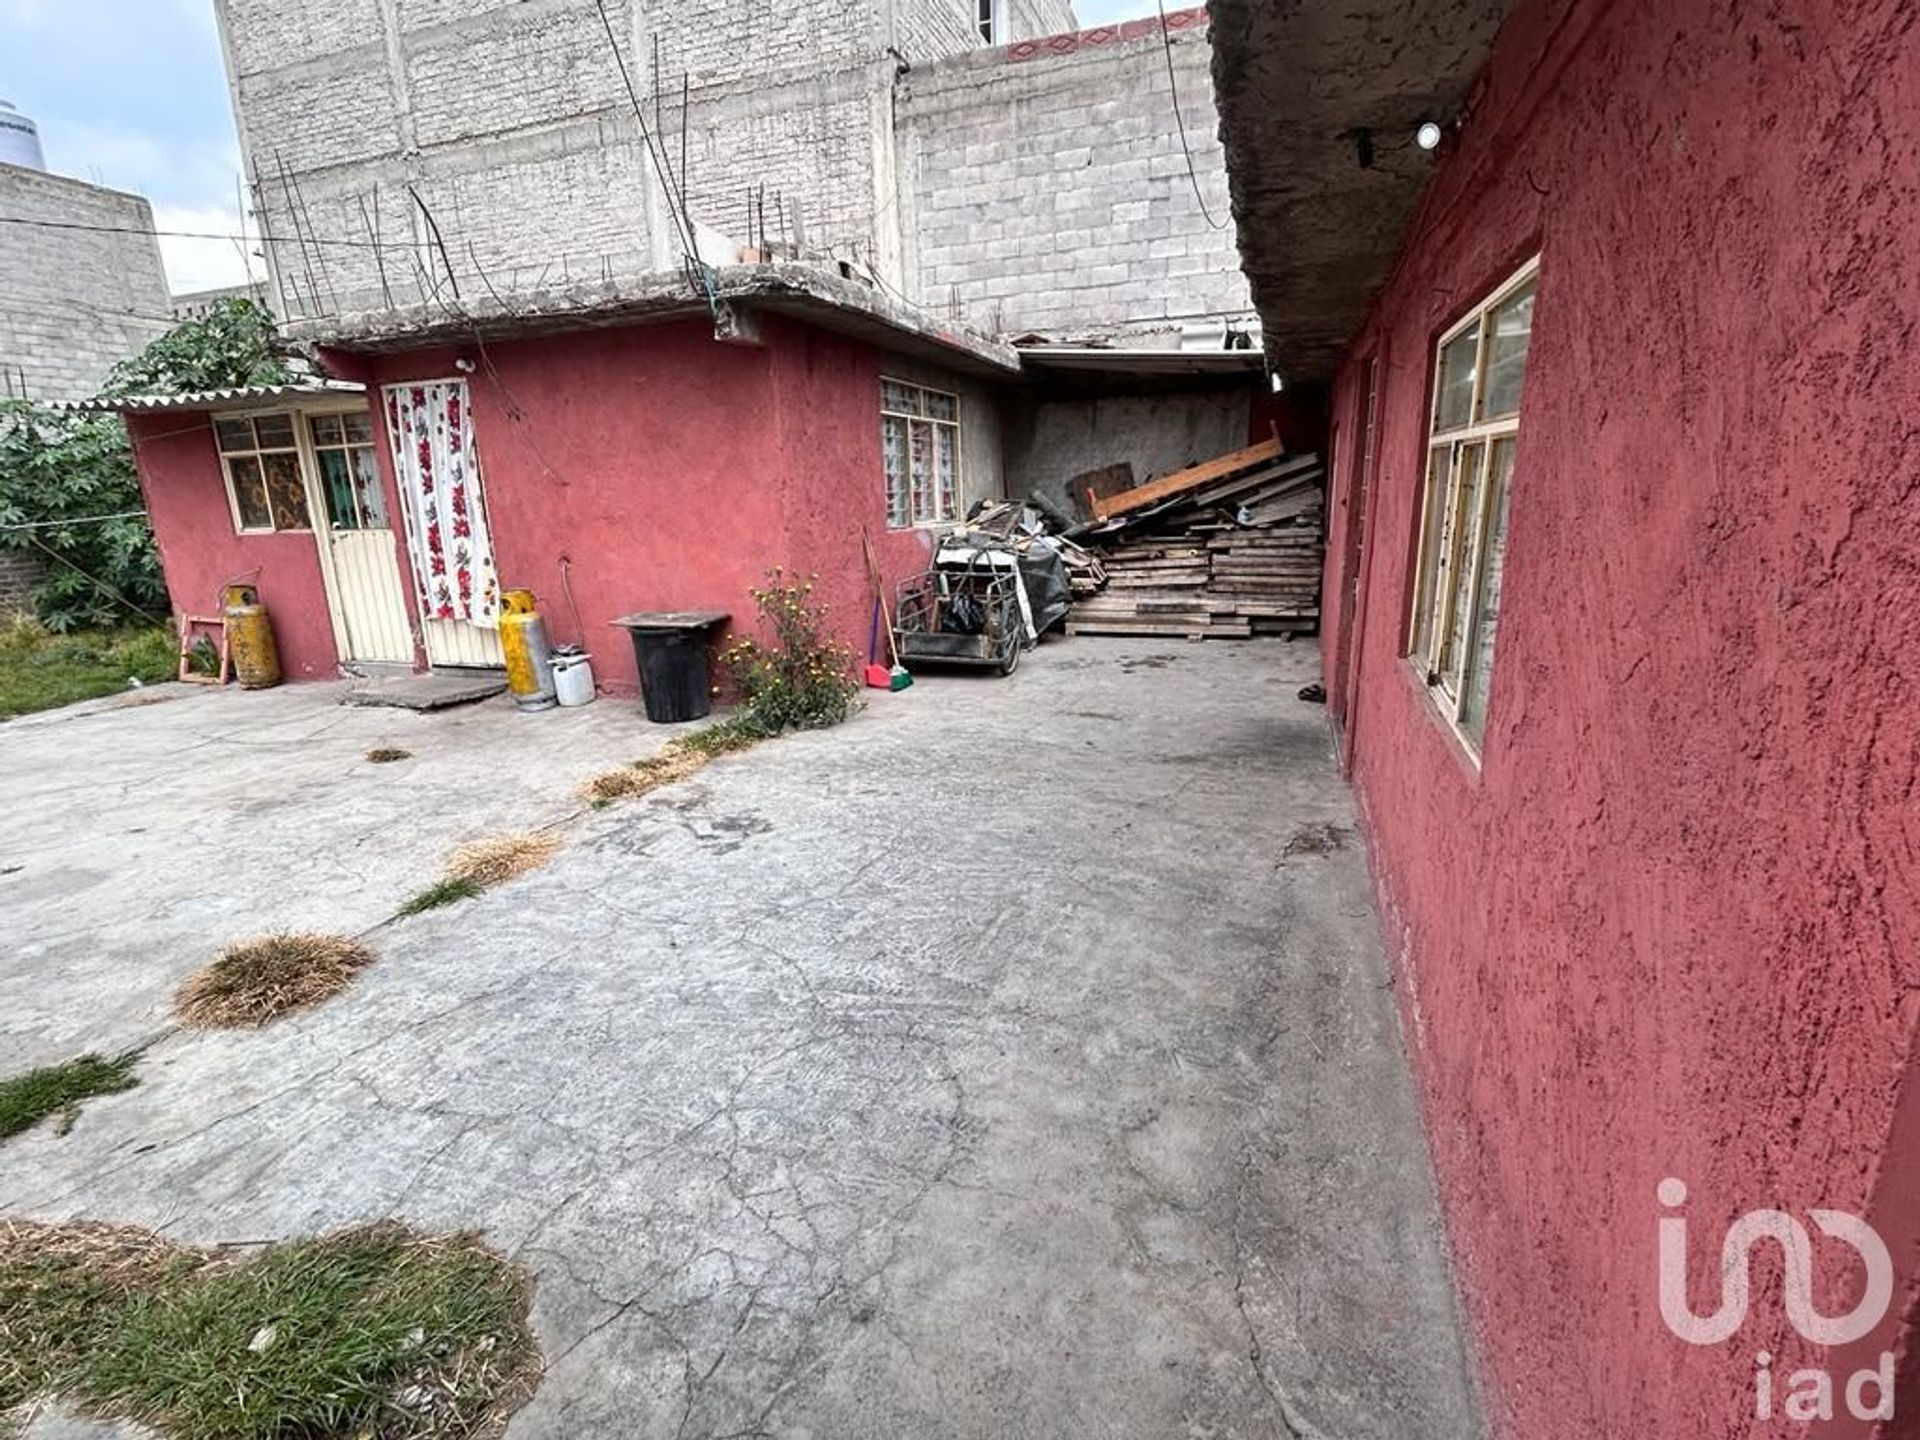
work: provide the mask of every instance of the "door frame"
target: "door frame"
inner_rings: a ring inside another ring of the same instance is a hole
[[[352,655],[353,642],[342,598],[342,589],[332,553],[330,512],[309,424],[310,417],[372,412],[366,397],[348,397],[295,407],[296,442],[313,523],[312,531],[321,572],[338,664],[405,664],[414,669],[424,649],[420,627],[407,600],[409,574],[403,569],[400,575],[402,612],[415,653],[405,661],[386,661]],[[376,472],[387,485],[380,455],[379,429],[374,444]],[[383,494],[383,500],[391,507],[392,497]],[[390,516],[389,534],[394,533]]]

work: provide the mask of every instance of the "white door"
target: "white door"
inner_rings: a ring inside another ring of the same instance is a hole
[[[415,654],[394,535],[375,460],[370,416],[364,411],[307,415],[306,427],[320,503],[311,508],[325,523],[316,527],[334,626],[343,660],[411,665]]]
[[[423,623],[424,638],[429,661],[435,668],[460,667],[502,668],[506,664],[498,632],[466,621],[450,620],[428,620]]]

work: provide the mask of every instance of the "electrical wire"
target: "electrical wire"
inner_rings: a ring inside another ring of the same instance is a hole
[[[1156,0],[1172,104],[1180,141],[1191,185],[1203,218],[1211,229],[1224,229],[1227,221],[1215,219],[1207,205],[1199,183],[1191,149],[1188,142],[1181,110],[1173,60],[1171,35],[1168,29],[1164,0]]]
[[[132,518],[144,518],[146,514],[144,509],[100,515],[54,520],[0,524],[0,532],[18,532],[45,529],[52,529]]]
[[[302,243],[364,249],[411,251],[415,248],[409,243],[311,236],[304,241],[266,234],[250,235],[228,232],[197,232],[133,226],[118,226],[14,216],[0,216],[0,223],[42,228],[95,233],[124,234],[164,238],[184,238],[296,245]]]

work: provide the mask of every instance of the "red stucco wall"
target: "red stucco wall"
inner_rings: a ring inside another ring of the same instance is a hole
[[[606,329],[522,340],[365,358],[335,357],[334,368],[372,385],[454,376],[465,359],[490,527],[502,584],[534,589],[554,642],[582,643],[592,652],[598,685],[617,694],[637,693],[637,676],[630,641],[610,620],[635,610],[722,609],[746,625],[754,612],[748,592],[776,564],[799,574],[818,572],[838,636],[866,653],[871,592],[860,556],[859,527],[868,523],[891,576],[925,563],[929,541],[925,532],[887,533],[878,434],[879,352],[857,342],[768,317],[761,345],[721,345],[701,323]],[[580,617],[576,624],[562,580],[568,569]]]
[[[1889,1144],[1920,1007],[1920,845],[1913,818],[1920,721],[1912,669],[1920,647],[1920,267],[1920,5],[1904,0],[1741,6],[1522,2],[1510,20],[1333,397],[1342,438],[1355,434],[1358,359],[1382,360],[1381,428],[1353,711],[1354,769],[1455,1250],[1497,1436],[1538,1440],[1795,1434],[1754,1420],[1753,1354],[1766,1347],[1784,1373],[1809,1355],[1781,1317],[1778,1263],[1763,1259],[1748,1327],[1721,1347],[1689,1348],[1667,1334],[1656,1307],[1656,1183],[1671,1174],[1691,1187],[1697,1311],[1718,1302],[1706,1262],[1732,1216],[1755,1207],[1836,1207],[1869,1215],[1914,1275],[1919,1168]],[[1518,453],[1484,771],[1468,764],[1400,658],[1434,339],[1477,298],[1537,250],[1543,259]],[[1344,511],[1331,506],[1329,605],[1343,596]],[[1893,1433],[1919,1434],[1920,1397],[1907,1394]]]
[[[314,536],[306,532],[254,535],[236,534],[210,421],[206,414],[168,412],[126,417],[139,473],[175,614],[217,615],[221,587],[231,579],[255,582],[270,614],[284,675],[291,680],[335,677],[336,654]]]

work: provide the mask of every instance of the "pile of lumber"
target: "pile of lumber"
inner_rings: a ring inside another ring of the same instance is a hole
[[[1103,589],[1083,592],[1077,583],[1067,633],[1218,638],[1311,632],[1317,627],[1323,542],[1324,470],[1317,455],[1287,455],[1276,442],[1268,441],[1107,496],[1088,495],[1102,528],[1082,538],[1097,550],[1107,579]]]

